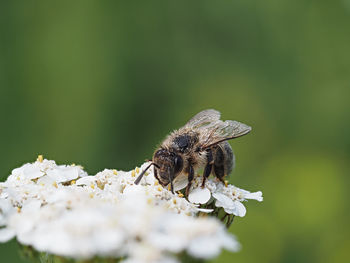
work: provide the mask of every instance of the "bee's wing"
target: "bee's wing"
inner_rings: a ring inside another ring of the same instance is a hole
[[[220,112],[212,109],[207,109],[209,110],[204,110],[195,115],[195,116],[188,121],[184,127],[195,129],[193,130],[200,129],[210,127],[213,123],[214,122],[220,120]]]
[[[225,121],[217,120],[210,124],[207,129],[201,130],[200,141],[203,142],[201,148],[204,149],[219,143],[223,141],[228,140],[242,136],[250,132],[251,131],[251,127],[245,124],[235,121],[229,120]]]

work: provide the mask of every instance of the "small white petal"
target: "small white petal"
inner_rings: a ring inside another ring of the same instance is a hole
[[[188,176],[184,174],[181,174],[177,176],[173,182],[174,190],[174,191],[178,191],[184,189],[188,184]]]
[[[42,176],[44,177],[39,178],[37,182],[37,185],[44,186],[53,186],[54,182],[55,182],[51,177],[47,176]]]
[[[244,195],[244,198],[247,199],[252,199],[256,200],[260,202],[263,201],[262,193],[261,191],[257,191],[259,192],[249,193]]]
[[[44,174],[40,169],[40,168],[32,166],[28,166],[24,168],[23,173],[24,177],[28,179],[35,179],[40,177],[44,175]]]
[[[226,207],[231,208],[235,205],[234,204],[233,200],[229,198],[229,197],[224,194],[216,192],[212,194],[215,199],[217,199],[216,204],[217,207]]]
[[[93,176],[85,176],[81,178],[76,181],[76,185],[91,185],[92,182],[93,184],[96,180],[97,179]]]
[[[3,243],[8,241],[15,237],[15,231],[9,228],[4,228],[0,229],[0,242]]]
[[[206,188],[203,188],[199,187],[194,189],[193,189],[189,194],[188,198],[191,203],[199,204],[203,204],[208,202],[211,196],[211,195],[210,191]]]
[[[48,170],[47,173],[47,175],[57,182],[57,183],[70,181],[77,178],[79,175],[79,168],[75,166],[58,166],[58,167],[52,170]]]
[[[205,213],[210,213],[214,210],[212,209],[198,208],[197,207],[197,211]]]
[[[224,207],[225,212],[231,214],[233,214],[240,217],[244,217],[246,213],[246,209],[242,203],[238,201],[234,201],[234,205],[233,208],[229,207],[231,208],[226,208]]]

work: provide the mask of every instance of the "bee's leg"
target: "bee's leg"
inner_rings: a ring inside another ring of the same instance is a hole
[[[207,152],[207,163],[205,167],[203,175],[203,179],[201,187],[204,188],[206,180],[209,176],[212,170],[213,162],[213,157],[211,149]]]
[[[174,194],[174,190],[173,181],[170,182],[171,186],[171,190],[172,194]]]
[[[203,175],[203,179],[201,187],[204,188],[206,180],[209,176],[212,170],[212,164],[208,163],[207,164],[205,167]]]
[[[222,183],[226,184],[224,179],[223,179],[225,175],[224,172],[224,166],[218,166],[214,165],[214,171],[216,176]]]
[[[185,194],[186,198],[188,197],[190,188],[192,183],[192,181],[194,177],[194,171],[192,165],[189,165],[188,172],[188,184],[186,188]]]
[[[155,178],[159,181],[157,182],[160,182],[157,172],[156,168],[155,170],[154,168],[154,174]]]

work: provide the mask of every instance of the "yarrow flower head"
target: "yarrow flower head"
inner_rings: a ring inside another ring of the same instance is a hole
[[[184,253],[192,257],[207,259],[216,257],[222,250],[237,251],[240,246],[233,235],[229,234],[223,224],[215,216],[220,209],[228,215],[244,216],[246,211],[242,202],[248,199],[262,200],[261,192],[251,193],[230,185],[226,186],[214,179],[207,180],[204,188],[199,187],[200,177],[196,178],[187,200],[180,191],[173,193],[159,184],[151,169],[146,173],[138,186],[134,184],[136,177],[150,163],[145,163],[140,167],[128,172],[106,169],[91,177],[79,165],[57,165],[54,161],[46,160],[39,156],[36,162],[26,164],[14,170],[4,183],[0,183],[0,242],[5,242],[15,237],[20,244],[31,247],[40,252],[79,259],[89,259],[97,256],[102,257],[119,259],[124,262],[178,262],[178,256]]]

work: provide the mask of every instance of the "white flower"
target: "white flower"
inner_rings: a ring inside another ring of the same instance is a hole
[[[246,209],[242,203],[248,199],[252,199],[256,200],[260,202],[263,201],[262,193],[261,191],[253,193],[236,187],[232,185],[225,186],[221,183],[212,196],[216,199],[215,205],[218,207],[223,207],[226,213],[231,214],[242,217],[244,217],[246,213]]]
[[[263,201],[262,193],[261,191],[252,193],[248,191],[238,188],[232,185],[228,185],[226,186],[221,182],[216,179],[210,179],[206,180],[205,187],[201,188],[203,177],[197,175],[192,183],[191,189],[189,195],[189,201],[196,204],[204,204],[210,202],[212,196],[215,200],[215,207],[222,207],[226,213],[231,214],[242,217],[244,217],[246,213],[246,209],[242,203],[248,199],[252,199],[256,200],[260,202]]]
[[[0,183],[0,227],[0,242],[5,242],[14,237],[21,243],[52,254],[81,259],[87,259],[95,256],[121,258],[125,258],[124,262],[177,262],[172,255],[185,251],[194,257],[203,258],[212,258],[218,255],[222,249],[238,251],[239,245],[233,236],[229,234],[218,220],[210,217],[203,218],[195,216],[200,212],[209,213],[213,210],[200,208],[195,203],[204,203],[219,193],[228,198],[226,192],[209,180],[204,189],[199,189],[197,180],[189,198],[194,202],[189,202],[179,194],[172,194],[167,188],[163,188],[155,178],[152,169],[146,173],[138,186],[133,182],[148,163],[143,164],[140,168],[127,172],[106,169],[94,176],[89,176],[78,166],[56,165],[54,161],[43,160],[39,158],[37,162],[25,165],[13,171],[5,183]],[[243,191],[245,198],[259,198],[259,196]]]
[[[213,193],[213,196],[216,200],[215,205],[218,207],[223,207],[226,213],[231,214],[233,214],[237,216],[244,217],[246,213],[246,209],[242,203],[236,200],[233,200],[227,196],[221,193]]]

